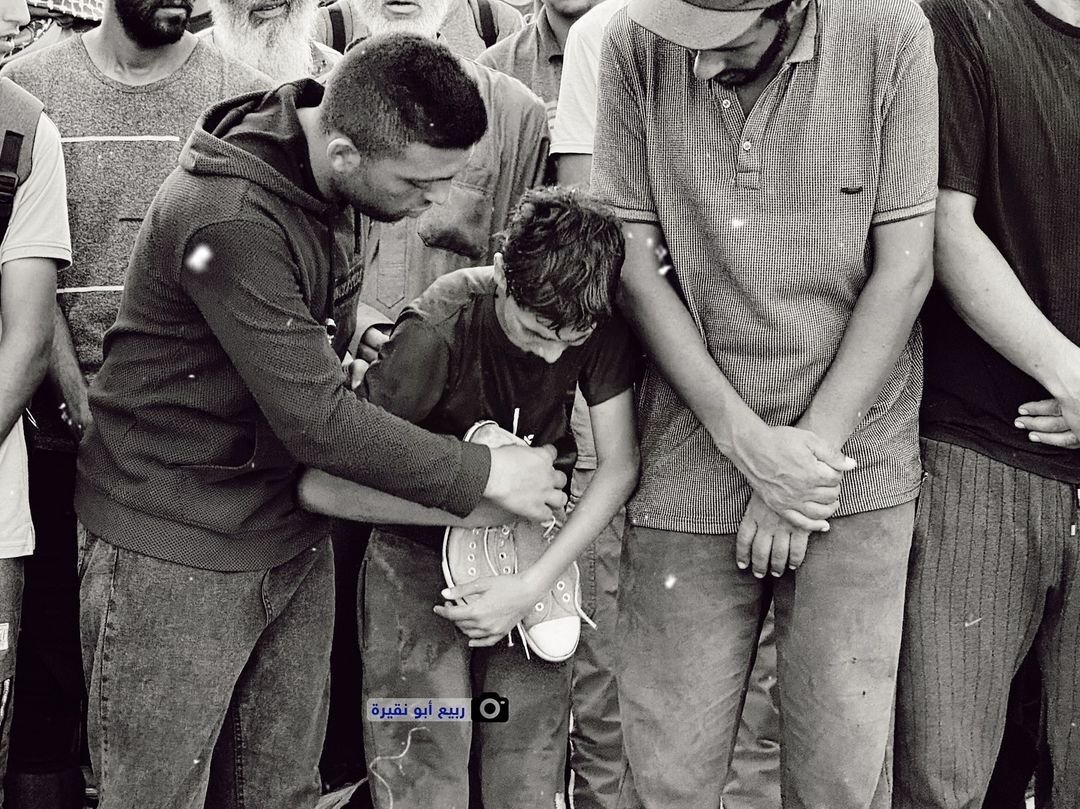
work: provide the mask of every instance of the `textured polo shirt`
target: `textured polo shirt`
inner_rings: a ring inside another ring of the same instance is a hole
[[[563,51],[548,20],[546,7],[541,7],[531,22],[520,31],[488,48],[477,59],[478,63],[512,76],[520,81],[541,98],[544,103],[550,128],[554,118],[559,94],[563,57]]]
[[[932,35],[921,9],[909,0],[816,0],[785,66],[746,115],[733,91],[692,75],[693,53],[646,31],[620,10],[608,26],[602,51],[592,189],[626,219],[660,225],[685,302],[712,357],[746,403],[769,425],[792,425],[806,409],[836,354],[854,308],[873,267],[870,228],[934,211],[937,175],[937,94]],[[635,524],[685,532],[730,533],[736,531],[751,492],[745,481],[654,366],[649,365],[640,395],[642,482],[627,511]],[[917,411],[921,387],[921,335],[916,326],[876,401],[843,449],[859,463],[841,485],[839,516],[905,503],[916,495],[921,474],[917,440]]]

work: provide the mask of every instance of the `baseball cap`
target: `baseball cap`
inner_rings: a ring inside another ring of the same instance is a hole
[[[630,18],[638,24],[661,37],[690,50],[704,50],[716,48],[739,37],[753,26],[765,9],[784,0],[629,0],[627,7]]]

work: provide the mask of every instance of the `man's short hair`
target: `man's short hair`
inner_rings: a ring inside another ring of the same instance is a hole
[[[579,191],[560,187],[545,187],[526,191],[512,215],[508,228],[502,235],[502,253],[507,292],[517,304],[549,322],[556,331],[563,329],[584,330],[601,323],[613,314],[625,248],[620,221],[611,210]]]
[[[349,50],[327,79],[325,95],[320,106],[322,126],[327,133],[338,132],[349,138],[364,156],[380,156],[398,152],[413,142],[443,149],[468,149],[481,138],[487,128],[487,112],[475,83],[447,48],[429,39],[411,34],[391,34],[367,39]]]

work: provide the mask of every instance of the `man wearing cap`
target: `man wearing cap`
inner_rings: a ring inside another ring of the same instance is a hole
[[[643,477],[629,508],[620,575],[618,684],[626,750],[636,791],[649,809],[714,808],[720,801],[758,631],[771,599],[775,609],[783,752],[781,790],[787,809],[863,809],[890,805],[890,738],[907,560],[920,475],[917,410],[921,387],[921,334],[914,322],[930,284],[937,159],[936,73],[930,27],[917,5],[906,0],[632,0],[610,22],[602,50],[592,188],[626,220],[625,305],[651,356],[639,397]]]

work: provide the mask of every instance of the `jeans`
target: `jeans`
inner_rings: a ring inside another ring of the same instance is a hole
[[[620,573],[618,687],[625,743],[635,789],[646,809],[717,809],[727,775],[755,648],[770,598],[774,607],[781,717],[781,795],[786,809],[886,809],[890,803],[891,735],[907,565],[915,503],[833,519],[829,533],[812,535],[806,560],[799,571],[761,580],[734,564],[734,537],[694,535],[628,526]]]
[[[321,790],[317,766],[326,723],[330,648],[333,625],[333,556],[326,536],[313,536],[310,549],[271,570],[229,573],[200,570],[142,555],[91,536],[85,553],[81,587],[83,657],[89,695],[88,726],[92,762],[99,779],[101,809],[300,809],[314,806]]]
[[[596,622],[596,630],[583,624],[579,646],[573,658],[572,705],[574,720],[571,736],[571,767],[573,771],[573,802],[575,809],[613,809],[627,771],[614,671],[619,561],[625,515],[621,511],[581,555],[578,561],[581,577],[582,608]],[[595,470],[575,468],[571,483],[571,502],[575,504],[584,492]]]
[[[509,700],[509,719],[506,723],[373,721],[364,710],[364,740],[374,804],[381,809],[463,809],[470,803],[470,764],[476,774],[484,809],[552,809],[563,805],[565,754],[568,727],[571,662],[556,664],[526,657],[519,641],[509,648],[504,640],[492,647],[470,649],[467,637],[432,610],[445,586],[438,550],[376,528],[372,533],[362,570],[358,604],[364,699],[465,698],[493,690]]]

